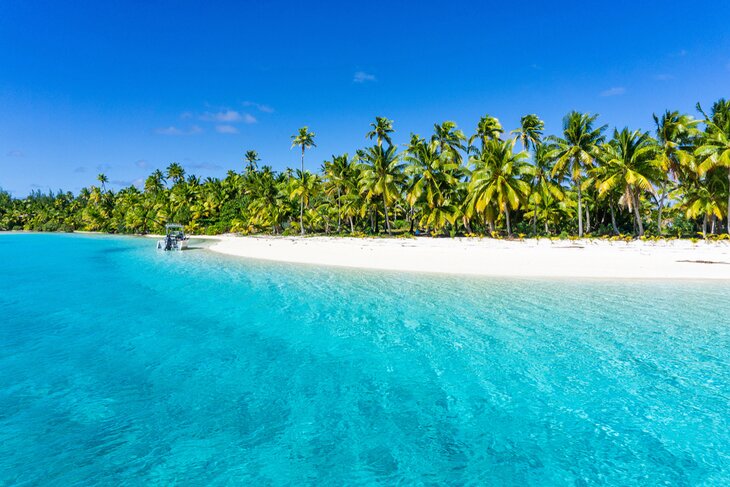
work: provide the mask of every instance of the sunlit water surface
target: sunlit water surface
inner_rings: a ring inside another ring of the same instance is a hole
[[[730,485],[730,283],[702,282],[527,280],[487,279],[345,270],[232,259],[200,249],[181,253],[160,253],[150,239],[59,235],[0,235],[0,485],[270,485],[463,484],[558,485]]]

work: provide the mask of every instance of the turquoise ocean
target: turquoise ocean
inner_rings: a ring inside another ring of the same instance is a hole
[[[199,246],[187,252],[165,253],[154,250],[154,240],[130,237],[29,234],[0,234],[0,485],[673,485],[730,485],[730,282],[686,281],[504,279],[380,272],[264,262],[217,255]]]

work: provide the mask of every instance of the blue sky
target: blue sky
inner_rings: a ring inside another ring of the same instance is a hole
[[[275,169],[298,164],[297,152],[290,150],[290,136],[303,124],[316,131],[318,147],[307,154],[307,167],[314,170],[328,157],[364,146],[369,123],[378,114],[395,120],[395,142],[406,143],[411,132],[429,135],[434,123],[452,119],[469,134],[482,114],[497,116],[511,130],[525,113],[538,113],[547,123],[547,132],[559,132],[563,114],[573,109],[601,114],[601,121],[612,126],[652,129],[651,113],[670,108],[693,113],[697,100],[706,105],[730,94],[730,37],[727,33],[730,1],[656,1],[388,2],[296,2],[292,1],[204,2],[162,0],[47,2],[28,0],[0,1],[0,186],[21,197],[34,189],[79,189],[94,182],[99,171],[107,174],[115,188],[143,179],[149,172],[175,161],[201,176],[223,176],[227,169],[241,170],[243,152],[253,148]]]

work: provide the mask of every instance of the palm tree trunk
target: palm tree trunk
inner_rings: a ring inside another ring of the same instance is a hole
[[[303,193],[300,197],[300,231],[301,235],[305,234],[303,223],[303,208],[304,210],[303,201]],[[304,178],[304,159],[305,149],[302,145],[301,166],[301,175],[300,177]]]
[[[339,186],[337,190],[338,194],[337,198],[338,212],[338,218],[337,233],[341,233],[341,192]]]
[[[383,197],[384,213],[386,228],[387,233],[391,236],[391,231],[388,214],[388,207],[386,199],[385,192],[384,191],[382,195]]]
[[[715,234],[716,232],[716,228],[717,216],[713,214],[712,217],[710,234]]]
[[[414,210],[413,205],[411,205],[409,211],[410,228],[409,233],[413,234],[414,232]]]
[[[586,208],[585,212],[586,218],[586,233],[590,233],[591,231],[590,215],[589,206],[590,205],[586,204]]]
[[[634,214],[636,221],[638,229],[638,235],[643,237],[644,231],[643,224],[640,213],[639,208],[640,199],[637,191],[633,191],[632,194],[634,201],[633,208],[634,206]]]
[[[504,210],[508,237],[512,236],[510,220],[509,210],[508,206],[505,205],[505,209]]]
[[[348,216],[349,220],[351,232],[351,234],[354,234],[354,224],[352,216]]]
[[[727,219],[726,233],[730,234],[730,166],[728,169],[728,185],[729,189],[728,196]]]
[[[707,214],[704,214],[703,219],[702,232],[703,230],[703,238],[706,239],[707,237]]]
[[[582,203],[582,196],[581,183],[580,178],[577,182],[578,196],[578,229],[579,237],[583,237],[583,226]]]
[[[617,226],[615,214],[615,211],[612,199],[609,198],[609,204],[611,219],[613,230],[616,235],[619,235],[619,230]]]
[[[662,183],[662,189],[658,207],[657,226],[657,232],[660,237],[662,234],[662,216],[664,204],[664,201],[666,197],[666,188],[667,184],[666,181]],[[729,181],[730,179],[730,172],[729,174]]]

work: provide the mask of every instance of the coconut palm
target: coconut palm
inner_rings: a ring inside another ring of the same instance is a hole
[[[291,199],[299,198],[300,201],[304,208],[309,208],[311,202],[319,191],[319,186],[321,182],[320,177],[308,171],[303,171],[297,170],[294,178],[291,179],[289,195]],[[303,211],[300,215],[300,226],[303,225]],[[302,234],[304,234],[303,227],[302,227]]]
[[[315,134],[309,131],[308,127],[306,126],[300,128],[297,134],[291,136],[292,140],[292,148],[297,146],[301,148],[301,172],[304,173],[304,162],[305,150],[311,147],[317,147],[314,142]],[[300,198],[300,226],[301,234],[304,235],[303,214],[304,216],[304,203],[303,198]]]
[[[507,234],[511,236],[510,210],[516,210],[525,202],[530,189],[529,184],[522,177],[527,174],[528,168],[527,160],[528,156],[525,151],[514,153],[512,141],[491,140],[486,142],[484,148],[472,157],[473,164],[479,168],[473,172],[469,187],[471,203],[477,213],[482,213],[490,204],[496,204],[497,208],[504,214],[507,230]]]
[[[556,145],[555,155],[555,164],[553,168],[553,175],[559,174],[566,175],[571,179],[577,191],[578,215],[578,236],[583,237],[582,179],[585,175],[585,169],[592,166],[599,146],[606,138],[602,135],[607,126],[594,127],[597,116],[573,111],[566,115],[563,121],[563,137],[549,137],[548,140]]]
[[[106,189],[105,188],[106,183],[108,183],[108,178],[105,174],[101,173],[97,175],[97,180],[101,185],[102,190]]]
[[[705,118],[706,129],[701,141],[701,145],[696,149],[695,154],[701,161],[698,166],[698,174],[702,176],[712,170],[722,168],[726,169],[728,185],[728,206],[726,228],[727,233],[730,233],[730,101],[722,99],[714,103],[710,116]]]
[[[552,174],[553,159],[554,147],[544,144],[538,144],[535,148],[533,164],[527,168],[526,172],[529,178],[531,189],[529,199],[529,206],[532,208],[530,217],[532,221],[533,231],[533,235],[537,234],[536,228],[538,216],[541,214],[538,210],[541,206],[545,206],[549,201],[555,201],[560,202],[564,200],[565,194],[562,187]],[[548,233],[548,223],[545,219],[545,232]]]
[[[363,162],[361,178],[362,191],[368,200],[372,201],[375,197],[380,196],[382,201],[387,233],[392,234],[389,217],[389,206],[400,196],[400,185],[403,179],[403,166],[394,146],[389,146],[387,150],[383,150],[382,146],[375,146],[360,152],[357,158]]]
[[[515,134],[516,138],[519,139],[522,144],[524,150],[528,150],[536,148],[541,142],[544,128],[544,123],[536,114],[528,114],[530,115],[523,116],[520,121],[520,128],[513,130],[511,133]]]
[[[393,144],[389,134],[394,132],[393,125],[393,121],[388,119],[385,117],[376,117],[375,122],[370,124],[373,129],[366,134],[366,138],[371,139],[376,138],[378,147],[382,147],[383,140],[387,141],[389,146]]]
[[[622,195],[621,202],[632,212],[639,237],[643,235],[644,227],[640,212],[640,200],[642,192],[654,192],[653,182],[659,180],[662,174],[656,158],[658,150],[655,140],[651,138],[648,132],[634,131],[624,128],[620,132],[615,129],[612,140],[601,147],[600,164],[593,172],[600,196],[615,190],[620,191]]]
[[[173,185],[176,185],[184,181],[185,171],[181,165],[173,161],[166,169],[166,177],[173,182]]]
[[[477,125],[476,132],[472,137],[470,137],[468,142],[470,150],[476,149],[473,146],[473,141],[477,139],[481,140],[481,147],[483,148],[489,140],[498,140],[504,131],[498,119],[488,115],[484,115],[479,121]]]
[[[260,158],[256,150],[249,150],[245,153],[244,157],[247,162],[245,170],[248,172],[253,172],[257,170],[257,165],[259,161],[260,163]]]
[[[437,141],[441,152],[458,164],[461,164],[462,158],[460,152],[467,150],[463,143],[467,140],[463,132],[459,130],[455,122],[451,121],[446,121],[440,124],[434,124],[434,134],[431,141]]]
[[[697,133],[696,126],[698,122],[688,115],[673,111],[666,110],[662,116],[652,115],[656,126],[656,137],[661,150],[657,154],[657,162],[660,168],[664,171],[665,175],[661,183],[661,192],[658,203],[657,222],[657,234],[662,235],[662,215],[670,181],[678,178],[687,165],[687,161],[691,158],[690,154],[692,139]]]

